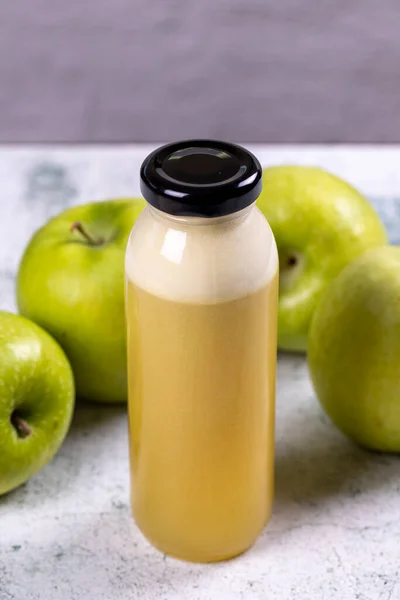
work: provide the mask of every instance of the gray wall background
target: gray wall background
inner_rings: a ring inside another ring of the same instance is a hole
[[[124,141],[160,141],[193,136],[210,136],[243,141],[290,142],[400,141],[400,0],[0,0],[0,141]]]

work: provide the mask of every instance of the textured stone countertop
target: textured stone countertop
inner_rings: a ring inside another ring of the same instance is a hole
[[[244,600],[400,600],[400,457],[368,453],[353,445],[338,433],[319,409],[309,382],[304,357],[279,356],[277,400],[276,497],[273,518],[256,545],[246,554],[230,562],[211,565],[191,565],[162,556],[144,540],[131,519],[129,507],[126,409],[78,405],[70,433],[56,459],[26,485],[0,499],[0,600]],[[69,205],[110,197],[138,194],[138,166],[150,147],[28,147],[0,147],[0,307],[14,310],[13,279],[21,253],[32,231],[52,215]],[[388,227],[393,243],[400,240],[400,147],[257,147],[253,147],[264,165],[287,162],[321,165],[344,177],[361,189],[374,203]]]

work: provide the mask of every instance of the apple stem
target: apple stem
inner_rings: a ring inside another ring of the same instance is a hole
[[[298,261],[297,262],[297,257],[293,255],[290,255],[287,259],[287,265],[290,267],[292,267],[296,265]]]
[[[28,437],[31,433],[31,429],[26,421],[15,411],[12,414],[11,418],[11,422],[12,424],[15,428],[20,438],[24,438]]]
[[[86,240],[91,244],[89,245],[99,245],[103,244],[103,240],[102,238],[96,239],[88,233],[88,232],[84,227],[81,222],[77,221],[75,222],[74,222],[70,229],[71,232],[78,231],[80,234],[84,236]]]

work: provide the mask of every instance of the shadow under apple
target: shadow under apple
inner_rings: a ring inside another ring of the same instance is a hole
[[[128,453],[126,404],[108,405],[85,402],[77,400],[70,430],[60,449],[52,461],[27,482],[16,489],[0,497],[0,519],[3,507],[23,508],[29,511],[47,504],[52,513],[51,503],[53,503],[56,511],[58,503],[63,501],[64,496],[70,497],[73,503],[73,493],[85,495],[85,489],[91,489],[104,478],[110,460],[115,460],[114,472],[118,472],[128,481],[129,474],[128,465]],[[119,489],[124,488],[124,495],[127,495],[126,486],[121,484]],[[111,498],[119,491],[117,485]],[[122,501],[113,499],[118,503]]]
[[[264,534],[267,540],[269,529],[284,528],[304,522],[322,522],[333,518],[339,522],[343,518],[362,511],[362,506],[368,506],[381,501],[378,496],[387,494],[388,490],[397,491],[400,478],[400,461],[398,456],[375,453],[359,447],[339,432],[320,408],[308,377],[305,357],[292,355],[280,355],[278,368],[275,496],[273,519]]]

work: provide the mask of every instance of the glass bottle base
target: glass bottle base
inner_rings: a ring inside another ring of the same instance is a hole
[[[206,553],[187,550],[183,550],[168,544],[161,544],[155,540],[152,536],[147,534],[143,527],[135,520],[136,524],[144,537],[154,548],[163,554],[175,559],[191,563],[213,563],[227,561],[231,560],[247,552],[254,544],[263,530],[266,524],[262,527],[255,537],[249,542],[235,548],[226,549],[225,551],[211,551]]]

